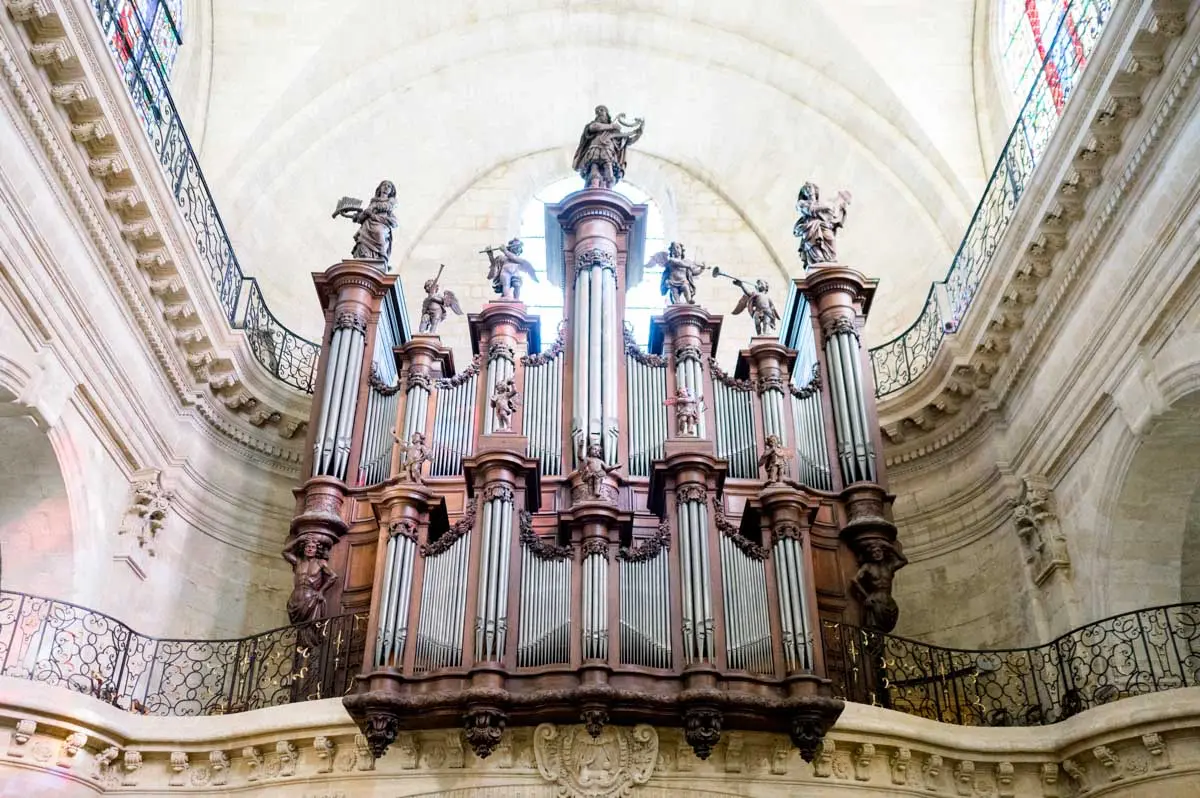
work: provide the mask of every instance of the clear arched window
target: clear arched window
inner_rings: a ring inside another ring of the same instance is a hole
[[[1062,81],[1072,79],[1082,65],[1100,28],[1100,19],[1103,11],[1098,0],[1001,0],[1000,24],[1002,59],[1008,86],[1017,104],[1022,104],[1039,82],[1044,82],[1056,111],[1061,111],[1067,93]]]
[[[545,242],[545,205],[559,202],[569,194],[580,189],[580,178],[573,176],[552,183],[536,193],[523,212],[518,236],[524,244],[523,257],[530,261],[538,275],[538,282],[526,281],[521,288],[521,297],[531,313],[540,316],[542,341],[547,343],[552,340],[563,317],[564,296],[562,290],[550,284],[547,276]],[[627,290],[626,305],[626,321],[633,327],[635,336],[642,345],[648,344],[650,319],[654,314],[662,312],[664,301],[659,291],[661,268],[646,269],[641,283]],[[647,205],[645,253],[647,258],[654,253],[666,249],[663,218],[660,206],[638,187],[622,182],[613,189],[635,203]]]

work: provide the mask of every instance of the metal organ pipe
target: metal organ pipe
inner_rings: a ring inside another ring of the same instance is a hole
[[[342,395],[337,416],[335,453],[331,475],[339,479],[345,480],[358,394],[358,376],[361,372],[365,349],[365,336],[359,329],[352,329],[349,337],[351,342],[347,360],[349,367],[346,372],[342,387]]]

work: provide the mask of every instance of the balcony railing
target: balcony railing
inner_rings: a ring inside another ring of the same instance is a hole
[[[979,726],[1034,726],[1059,722],[1088,709],[1127,697],[1200,685],[1200,603],[1164,606],[1118,615],[1081,627],[1041,646],[998,650],[955,650],[826,621],[821,630],[827,671],[836,697],[953,724]],[[31,680],[88,694],[129,711],[157,715],[216,715],[349,694],[363,660],[367,615],[350,614],[230,640],[156,639],[139,634],[110,616],[66,602],[4,590],[0,594],[0,675]],[[627,649],[630,630],[623,626],[622,650]]]
[[[91,695],[120,708],[144,714],[186,716],[223,714],[347,694],[354,687],[354,676],[362,660],[367,616],[344,615],[297,626],[289,626],[238,639],[218,640],[158,639],[139,634],[110,616],[71,603],[9,591],[0,591],[0,675],[26,679]]]
[[[953,724],[979,726],[1035,726],[1059,722],[1083,711],[1124,698],[1200,684],[1200,603],[1164,606],[1118,615],[1078,628],[1049,643],[1034,647],[1002,650],[953,650],[826,621],[822,628],[827,670],[836,696]]]
[[[933,283],[921,312],[911,326],[894,338],[870,350],[877,398],[891,394],[914,382],[930,366],[946,334],[957,330],[972,304],[982,280],[990,268],[996,249],[1009,227],[1021,197],[1047,149],[1065,107],[1114,7],[1116,0],[1073,0],[1067,13],[1063,13],[1036,80],[1021,109],[944,280]]]
[[[168,87],[168,81],[150,33],[138,13],[119,15],[112,0],[91,0],[96,19],[124,81],[129,98],[168,181],[180,213],[191,233],[192,239],[227,321],[234,327],[245,330],[254,357],[276,378],[307,393],[312,393],[320,345],[289,330],[267,309],[256,279],[245,277]]]

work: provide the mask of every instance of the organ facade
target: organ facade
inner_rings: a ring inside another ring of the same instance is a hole
[[[547,210],[557,223],[547,236],[548,276],[564,293],[564,323],[550,341],[519,299],[521,247],[506,246],[509,269],[490,251],[498,297],[469,316],[473,358],[457,359],[434,332],[410,334],[395,282],[383,261],[347,259],[314,277],[327,319],[308,452],[288,546],[298,574],[289,609],[294,623],[351,612],[369,612],[369,622],[345,667],[359,673],[358,685],[343,701],[379,757],[402,731],[462,725],[476,754],[488,756],[510,726],[581,722],[594,737],[609,724],[679,726],[698,757],[707,757],[726,730],[784,731],[807,760],[843,709],[831,690],[829,663],[853,654],[824,629],[847,623],[886,633],[897,622],[891,577],[903,563],[886,495],[870,373],[859,335],[876,283],[842,263],[815,263],[790,286],[783,313],[755,320],[781,330],[749,339],[729,372],[714,359],[723,317],[688,301],[695,292],[679,290],[652,323],[648,348],[639,345],[625,327],[624,293],[642,277],[645,208],[604,186],[583,188]],[[744,286],[754,313],[773,305]]]

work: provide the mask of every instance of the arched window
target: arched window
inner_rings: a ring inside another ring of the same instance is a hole
[[[552,340],[563,317],[564,298],[562,289],[552,286],[547,278],[545,240],[545,205],[559,202],[569,194],[580,189],[580,180],[574,176],[554,182],[538,191],[523,212],[518,236],[524,244],[524,256],[534,266],[539,282],[526,281],[521,288],[521,297],[531,313],[540,316],[543,343]],[[626,321],[633,327],[635,336],[642,345],[648,344],[650,318],[664,308],[664,301],[659,292],[661,268],[646,269],[640,283],[628,290],[626,300]],[[635,203],[647,205],[645,253],[647,258],[653,253],[666,249],[662,209],[643,190],[622,181],[613,189]]]
[[[112,43],[123,65],[135,72],[143,59],[150,58],[156,63],[164,77],[169,81],[182,41],[182,0],[102,0],[106,5],[110,5],[116,19],[115,35],[119,40]]]
[[[1102,23],[1103,10],[1099,0],[1001,0],[1000,27],[1002,59],[1008,86],[1017,104],[1022,104],[1039,81],[1046,83],[1055,111],[1060,112],[1068,92],[1063,84],[1064,80],[1073,80],[1099,34]]]

